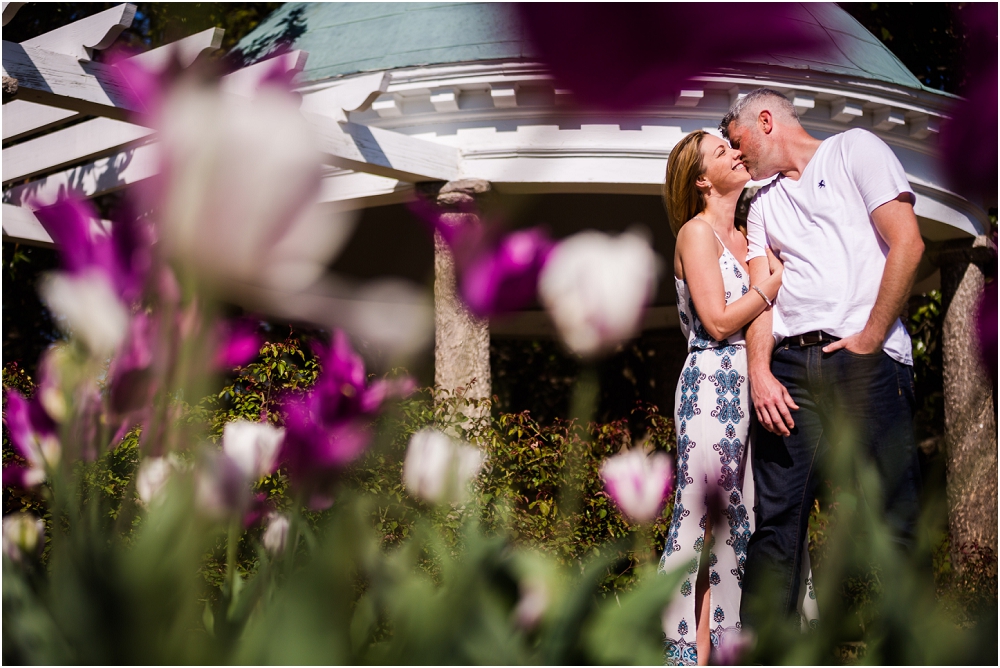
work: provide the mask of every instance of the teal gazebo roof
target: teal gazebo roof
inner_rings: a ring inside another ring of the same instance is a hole
[[[259,59],[283,43],[310,53],[303,76],[306,81],[317,81],[356,73],[417,66],[503,59],[531,59],[535,56],[520,27],[512,5],[500,3],[285,3],[237,45],[247,63]],[[796,7],[802,30],[813,34],[825,47],[822,56],[777,51],[745,62],[874,80],[923,90],[924,85],[876,38],[846,12],[833,4],[802,4]]]

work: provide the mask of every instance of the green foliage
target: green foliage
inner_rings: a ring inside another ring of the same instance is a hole
[[[282,3],[187,3],[139,2],[132,25],[119,36],[118,43],[142,50],[157,47],[212,27],[220,27],[226,30],[222,46],[225,51],[230,49]],[[20,42],[110,8],[120,3],[95,3],[60,3],[30,4],[18,11],[11,23],[4,27],[5,40]]]

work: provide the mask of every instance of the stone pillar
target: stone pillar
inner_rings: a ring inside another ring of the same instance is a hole
[[[997,475],[998,467],[997,423],[992,394],[992,384],[981,364],[973,317],[985,283],[984,268],[996,259],[996,248],[986,236],[980,236],[971,241],[950,242],[942,248],[938,260],[941,268],[942,302],[944,317],[942,329],[943,383],[945,418],[945,453],[947,465],[947,492],[953,563],[957,567],[958,546],[974,542],[997,551],[998,495]]]
[[[482,399],[491,397],[491,382],[489,352],[490,344],[488,321],[473,317],[457,297],[455,266],[451,252],[439,234],[435,234],[435,384],[437,388],[454,392],[459,389],[469,398]],[[437,203],[443,207],[468,206],[482,200],[492,190],[488,181],[473,179],[462,179],[444,184],[436,196]],[[445,213],[445,220],[452,219],[457,224],[461,224],[463,218],[474,215],[466,213]]]

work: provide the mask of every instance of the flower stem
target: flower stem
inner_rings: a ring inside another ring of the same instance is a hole
[[[589,424],[593,419],[596,409],[599,391],[599,381],[596,368],[588,363],[582,369],[574,389],[571,401],[570,419],[579,436],[579,450],[568,447],[565,453],[565,461],[561,483],[559,508],[562,516],[568,525],[569,539],[573,543],[576,527],[573,518],[579,513],[583,491],[583,482],[585,475],[584,465],[587,458],[585,452],[591,440]],[[569,438],[567,445],[573,443],[575,439]]]

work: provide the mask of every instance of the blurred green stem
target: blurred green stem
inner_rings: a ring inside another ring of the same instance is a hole
[[[580,482],[584,474],[583,466],[586,458],[584,450],[589,448],[591,437],[589,426],[595,414],[599,390],[599,381],[596,368],[591,364],[586,364],[582,369],[574,389],[571,401],[570,418],[580,433],[579,445],[582,451],[568,450],[565,453],[566,460],[562,475],[559,506],[562,517],[567,523],[568,537],[572,544],[576,529],[571,519],[576,516],[580,508],[582,491]]]

